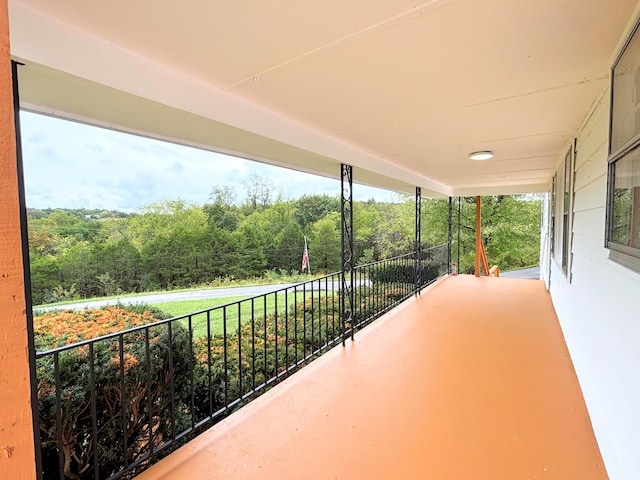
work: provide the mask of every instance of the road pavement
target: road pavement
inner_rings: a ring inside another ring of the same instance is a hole
[[[516,270],[505,272],[500,272],[501,277],[517,278],[528,279],[540,279],[540,270],[539,266],[524,269]]]
[[[287,289],[297,284],[292,283],[282,284],[225,288],[158,293],[99,300],[86,301],[54,306],[33,308],[37,312],[65,309],[80,310],[86,308],[98,308],[109,305],[122,304],[130,305],[137,304],[153,304],[180,301],[210,299],[232,297],[248,297],[260,295],[278,290]]]
[[[33,308],[36,313],[54,310],[81,310],[87,308],[98,308],[109,305],[123,304],[127,305],[144,304],[152,304],[181,301],[236,297],[243,297],[247,298],[285,289],[293,291],[293,287],[300,283],[285,283],[268,285],[222,288],[184,291],[180,292],[168,292],[153,294],[148,294],[108,299],[84,301],[61,305]],[[327,282],[326,281],[307,283],[306,291],[315,290],[336,290],[340,287],[338,282]],[[355,282],[364,284],[369,282],[364,280]],[[299,287],[299,292],[303,289]]]

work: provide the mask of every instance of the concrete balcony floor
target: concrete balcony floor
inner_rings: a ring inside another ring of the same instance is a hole
[[[549,296],[542,281],[501,278],[479,278],[458,275],[439,282],[356,334],[356,340],[333,350],[137,477],[141,479],[370,479],[489,480],[547,479],[584,480],[607,478],[575,373]]]

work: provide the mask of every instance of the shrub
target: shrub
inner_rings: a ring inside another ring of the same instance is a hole
[[[369,276],[371,282],[415,284],[416,270],[413,264],[396,264],[386,265],[382,264],[371,269]],[[420,272],[420,278],[423,284],[428,283],[437,278],[440,274],[440,264],[435,262],[431,262],[421,265]]]
[[[184,428],[190,418],[188,414],[189,384],[184,380],[188,378],[193,365],[187,332],[181,326],[161,324],[149,327],[148,333],[143,329],[95,341],[92,353],[88,345],[77,346],[39,358],[37,362],[38,391],[44,478],[56,478],[58,470],[58,434],[62,440],[62,454],[65,478],[94,478],[94,453],[97,453],[99,474],[102,479],[114,474],[149,450],[150,446],[158,447]],[[90,309],[79,312],[65,311],[34,317],[36,342],[39,351],[121,331],[134,326],[154,323],[158,320],[147,309],[138,314],[119,307],[108,307],[101,309]],[[97,433],[94,437],[92,419],[92,404],[94,400]],[[175,376],[174,382],[170,382],[171,369]],[[176,414],[171,414],[172,400]],[[91,385],[96,393],[92,399]],[[152,388],[147,391],[148,379]],[[173,398],[169,393],[174,387]],[[56,375],[59,381],[56,389]]]
[[[229,404],[245,396],[252,396],[265,389],[266,384],[289,368],[305,362],[330,344],[331,340],[339,336],[341,329],[338,312],[338,295],[329,294],[321,301],[308,299],[277,315],[273,314],[244,323],[237,329],[226,336],[220,335],[199,339],[193,343],[196,360],[195,377],[195,400],[196,422],[225,409]]]

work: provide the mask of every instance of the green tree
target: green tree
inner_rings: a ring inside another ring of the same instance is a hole
[[[254,173],[245,180],[242,183],[245,189],[246,196],[244,205],[248,213],[253,212],[259,209],[263,210],[273,203],[274,199],[274,183],[271,178]]]
[[[145,261],[145,269],[152,274],[154,283],[162,287],[184,286],[203,281],[200,274],[198,259],[209,254],[207,247],[208,217],[201,208],[180,200],[169,200],[167,201],[154,203],[142,208],[142,214],[131,218],[127,224],[128,234],[133,245],[139,250]]]
[[[60,271],[55,257],[50,255],[44,256],[36,252],[32,252],[30,256],[32,295],[32,299],[35,305],[49,302],[54,300],[53,293],[56,287],[60,285]]]
[[[258,277],[265,274],[267,263],[263,245],[260,239],[260,230],[250,223],[246,222],[237,230],[232,234],[238,246],[238,264],[235,269],[239,278],[252,277]]]
[[[294,208],[293,216],[304,232],[310,224],[311,225],[324,217],[331,212],[339,213],[341,208],[339,196],[319,195],[308,194],[310,195],[304,195],[293,202]]]
[[[246,276],[240,261],[240,248],[238,239],[239,235],[233,233],[221,228],[214,223],[211,223],[208,228],[207,241],[208,243],[206,251],[208,254],[204,265],[206,278],[209,279],[230,277],[237,278],[241,278]]]
[[[239,212],[235,202],[235,192],[230,186],[218,186],[213,187],[212,192],[209,198],[210,202],[205,204],[203,207],[204,212],[208,215],[209,221],[214,223],[221,228],[230,231],[234,231],[237,227],[239,220]]]
[[[499,266],[501,271],[506,271],[536,265],[539,261],[541,204],[540,196],[484,196],[482,200],[482,219],[481,232],[489,264]],[[464,273],[474,273],[475,251],[475,197],[460,198],[461,213],[460,218],[460,271]],[[457,245],[457,200],[454,209],[454,245]],[[454,246],[454,256],[458,253]]]
[[[537,265],[539,261],[541,204],[541,199],[510,196],[496,196],[483,198],[483,219],[482,234],[487,252],[487,256],[492,264],[498,264],[502,270],[510,270]]]
[[[64,290],[75,290],[81,297],[86,298],[95,295],[99,292],[97,277],[100,273],[99,268],[99,261],[95,256],[93,247],[88,240],[76,243],[57,256],[57,260],[60,276],[60,287]]]
[[[270,269],[283,269],[290,270],[299,268],[300,258],[303,242],[303,233],[301,227],[296,221],[294,215],[294,209],[291,203],[287,202],[278,201],[263,213],[263,241],[267,258],[267,267]]]
[[[98,286],[101,290],[98,295],[112,295],[119,292],[130,292],[148,289],[151,285],[145,285],[142,280],[143,259],[140,253],[128,237],[121,237],[98,243],[93,244],[93,253],[98,263]]]
[[[406,253],[414,249],[415,237],[415,202],[411,200],[407,200],[401,203],[388,203],[378,204],[379,213],[383,221],[376,226],[375,233],[375,249],[377,258],[387,258]]]
[[[310,263],[312,271],[329,273],[341,270],[341,216],[336,212],[331,212],[323,218],[317,221],[312,225],[309,240],[308,250]]]
[[[382,217],[376,206],[375,201],[371,202],[353,202],[354,255],[358,264],[363,263],[368,263],[375,260],[374,253],[376,226],[382,224]]]

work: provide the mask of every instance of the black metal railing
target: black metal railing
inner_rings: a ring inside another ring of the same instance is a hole
[[[43,463],[41,478],[117,479],[130,478],[154,461],[222,418],[345,338],[447,272],[448,244],[420,251],[420,275],[416,275],[416,252],[357,267],[352,270],[355,302],[352,324],[343,324],[340,309],[341,273],[336,273],[251,298],[37,353],[36,364],[40,419],[40,439]]]
[[[448,272],[448,243],[430,248],[422,249],[418,252],[413,252],[376,262],[359,266],[354,269],[354,273],[357,287],[356,294],[355,325],[356,329],[361,328],[411,296],[420,292],[420,290]]]

